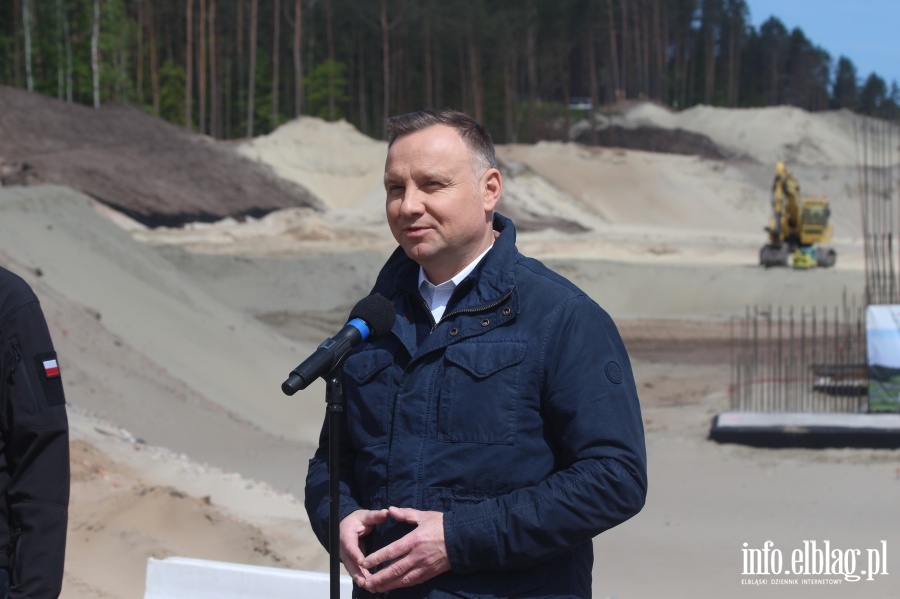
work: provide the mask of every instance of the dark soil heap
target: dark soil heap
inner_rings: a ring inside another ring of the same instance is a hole
[[[708,159],[719,160],[730,158],[730,154],[718,146],[708,136],[679,129],[670,130],[656,127],[641,126],[629,128],[618,126],[610,126],[596,130],[593,134],[589,131],[582,131],[574,141],[587,145],[593,145],[651,152],[700,156]]]
[[[241,156],[226,144],[179,128],[134,107],[110,104],[97,109],[61,101],[15,88],[0,86],[0,185],[58,184],[81,191],[148,226],[175,226],[189,222],[207,222],[229,217],[261,216],[276,209],[291,207],[322,208],[319,200],[301,186],[280,179],[266,167]]]

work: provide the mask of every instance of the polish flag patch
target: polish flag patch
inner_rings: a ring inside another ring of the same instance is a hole
[[[57,359],[49,359],[42,362],[46,378],[55,378],[60,376],[60,370]]]

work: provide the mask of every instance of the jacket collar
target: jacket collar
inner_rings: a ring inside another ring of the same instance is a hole
[[[516,232],[514,223],[508,218],[496,212],[493,219],[493,227],[499,234],[491,249],[475,269],[460,284],[448,308],[448,312],[459,309],[470,309],[490,304],[507,294],[515,287],[515,279],[513,269],[518,252],[515,244]],[[398,293],[417,293],[419,265],[407,256],[402,248],[398,247],[384,265],[379,274],[372,292],[379,293],[392,300],[396,299]]]

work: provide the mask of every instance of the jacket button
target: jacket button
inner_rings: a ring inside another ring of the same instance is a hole
[[[454,328],[456,327],[450,329],[449,334],[452,336],[456,336],[459,332],[458,328]]]
[[[508,316],[511,312],[511,308],[509,307],[504,307],[503,312],[502,310],[503,315]]]
[[[480,324],[484,327],[488,326],[490,323],[491,322],[487,319],[483,319]]]

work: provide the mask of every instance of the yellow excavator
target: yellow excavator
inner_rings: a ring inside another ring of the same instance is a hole
[[[834,249],[820,245],[831,240],[832,231],[829,202],[826,197],[801,196],[799,184],[783,162],[777,162],[772,191],[772,203],[773,213],[768,227],[765,228],[769,236],[769,240],[760,250],[760,265],[767,267],[792,265],[796,269],[808,269],[818,267],[832,267],[836,261],[836,253]]]

